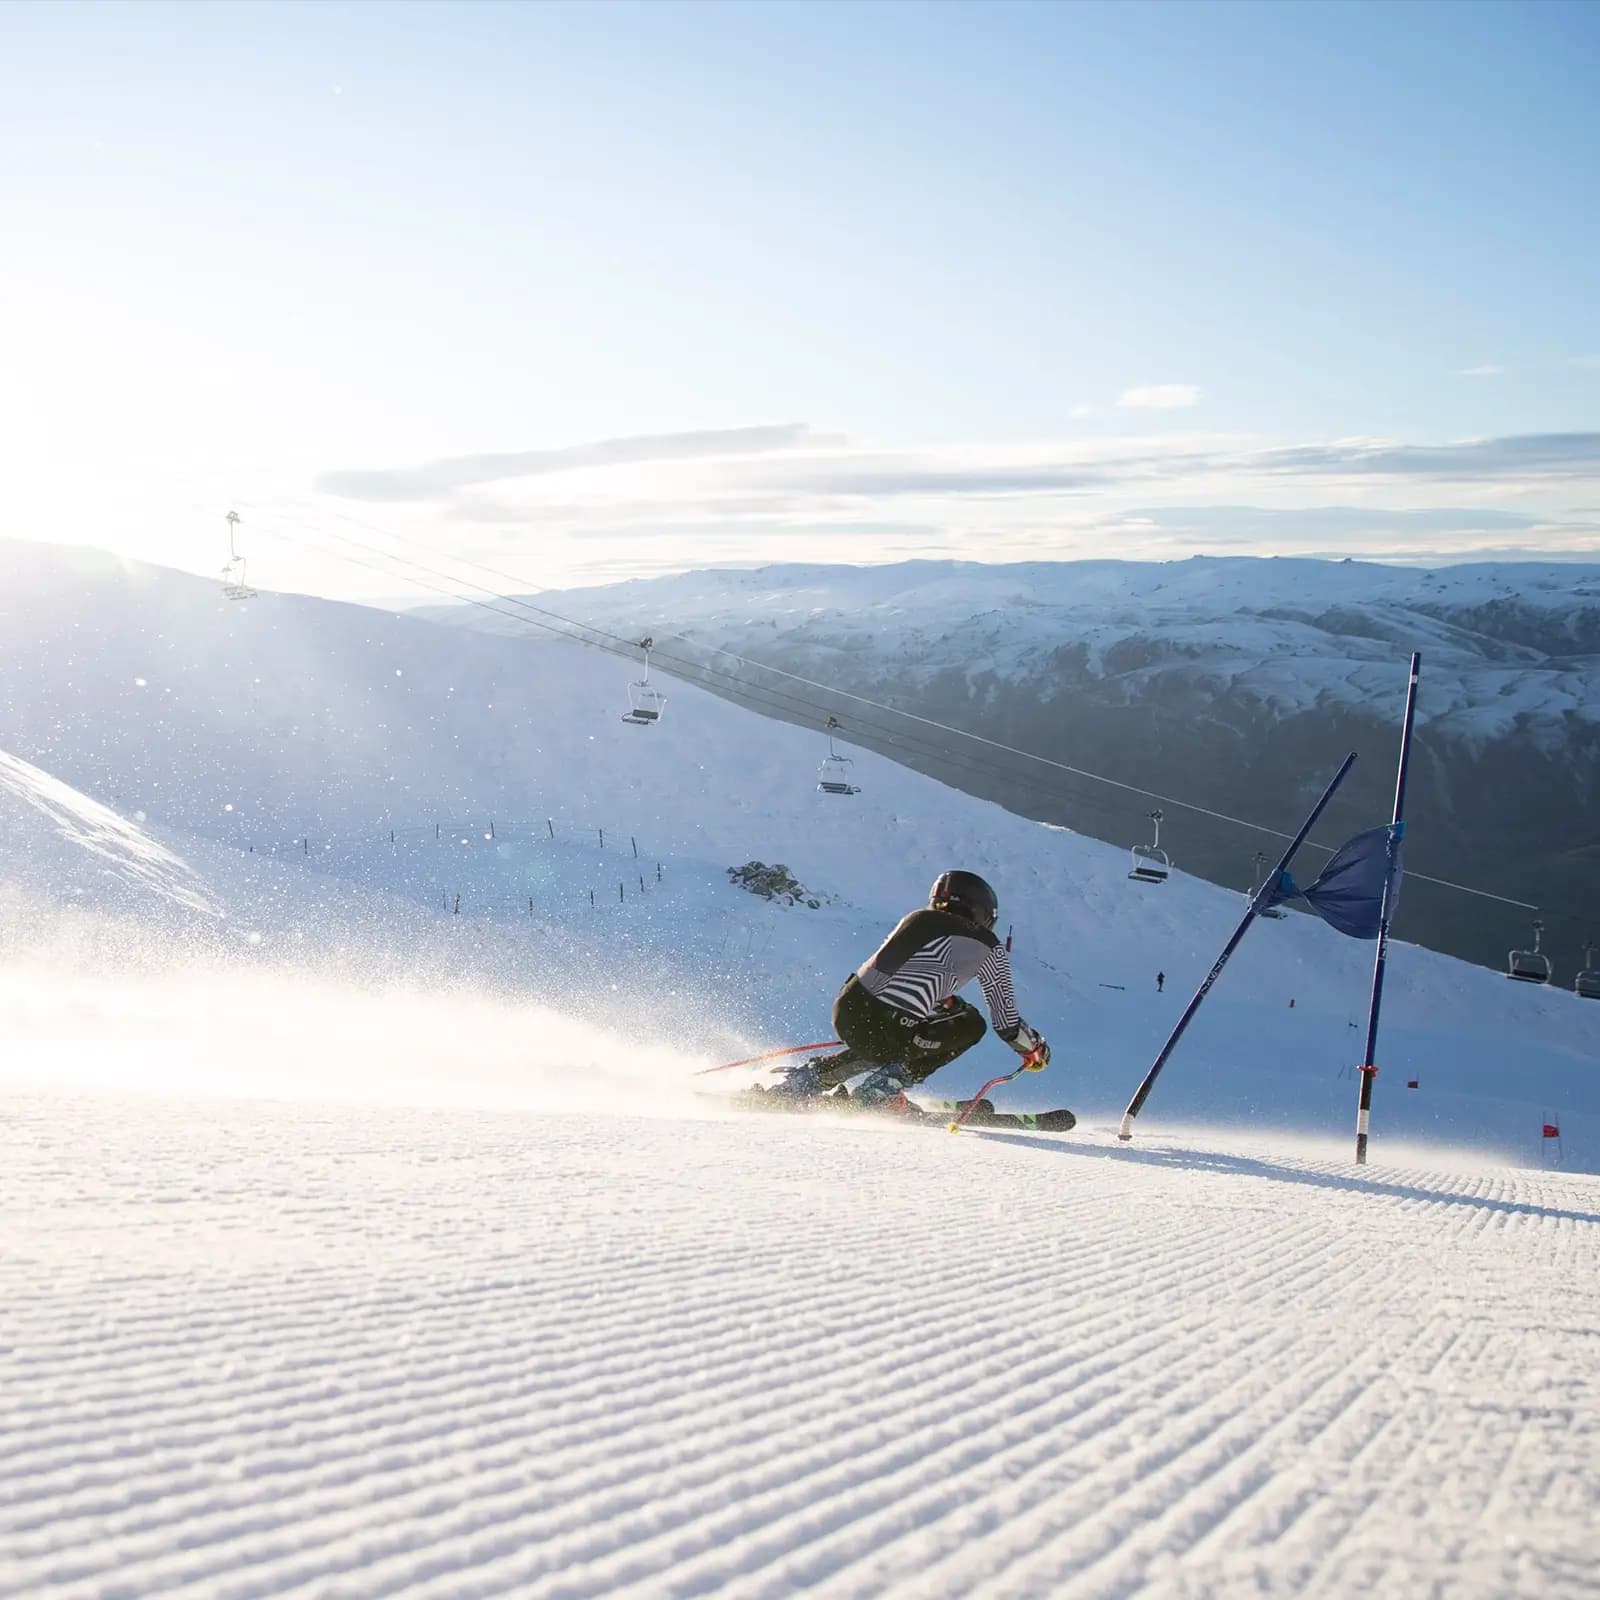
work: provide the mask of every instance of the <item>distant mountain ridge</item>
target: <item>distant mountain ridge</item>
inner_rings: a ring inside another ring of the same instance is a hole
[[[1538,906],[1560,969],[1570,974],[1600,911],[1600,565],[1489,563],[1420,569],[1293,558],[1199,557],[1167,564],[1102,561],[1005,565],[922,561],[866,568],[805,564],[709,571],[537,595],[538,605],[625,636],[654,635],[661,670],[693,662],[705,686],[801,723],[836,714],[843,736],[1025,813],[1129,845],[1148,836],[1151,801],[889,716],[847,698],[855,694],[1195,805],[1289,829],[1347,748],[1363,756],[1321,838],[1333,843],[1339,826],[1387,819],[1409,651],[1424,653],[1410,810],[1413,869]],[[1407,937],[1493,966],[1531,937],[1532,913],[1413,881],[1402,917]],[[1270,839],[1167,806],[1163,837],[1181,868],[1242,889]],[[431,614],[501,630],[518,626],[475,607],[437,607]],[[832,696],[717,654],[725,650],[841,690]]]

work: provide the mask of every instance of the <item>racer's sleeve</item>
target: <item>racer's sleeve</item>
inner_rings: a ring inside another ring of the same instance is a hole
[[[1015,1038],[1022,1024],[1015,1001],[1009,955],[1002,943],[996,942],[980,965],[977,975],[982,988],[996,1034],[1010,1044]]]

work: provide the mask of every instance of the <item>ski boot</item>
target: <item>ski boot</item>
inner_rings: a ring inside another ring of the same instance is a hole
[[[813,1058],[813,1065],[819,1076],[823,1090],[832,1090],[843,1085],[846,1080],[870,1064],[859,1060],[855,1052],[847,1047],[828,1056]]]
[[[753,1086],[753,1092],[762,1093],[769,1102],[790,1103],[797,1107],[822,1098],[824,1086],[816,1067],[809,1062],[787,1069],[778,1081],[765,1087],[759,1085]]]
[[[919,1119],[926,1115],[921,1108],[912,1103],[905,1094],[906,1080],[902,1075],[905,1069],[897,1065],[879,1066],[856,1087],[851,1104],[855,1109],[879,1112]]]

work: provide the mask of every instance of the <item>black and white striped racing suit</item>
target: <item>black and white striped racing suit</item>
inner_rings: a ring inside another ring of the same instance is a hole
[[[946,1000],[973,978],[979,979],[996,1033],[1007,1041],[1014,1037],[1021,1022],[1015,1003],[1008,951],[994,933],[952,912],[923,908],[905,917],[875,954],[857,970],[856,977],[871,996],[917,1020],[932,1018]]]
[[[974,977],[979,980],[997,1035],[1023,1054],[1038,1040],[1017,1013],[1007,948],[992,932],[953,912],[924,908],[905,916],[875,954],[847,980],[834,1006],[834,1024],[847,1051],[819,1064],[826,1085],[872,1064],[905,1064],[907,1082],[919,1082],[977,1043],[985,1030],[981,1014],[957,996],[957,991]]]

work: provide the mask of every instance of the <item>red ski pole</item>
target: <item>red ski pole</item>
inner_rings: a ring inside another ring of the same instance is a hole
[[[948,1126],[948,1132],[958,1133],[962,1125],[975,1110],[989,1090],[1014,1079],[1026,1071],[1042,1071],[1045,1063],[1040,1051],[1036,1050],[1024,1057],[1019,1066],[1006,1074],[995,1077],[983,1085],[968,1101],[960,1113]]]
[[[697,1069],[692,1075],[697,1076],[706,1075],[787,1055],[839,1047],[841,1041],[831,1040],[815,1043],[781,1048],[743,1059],[703,1069]]]

